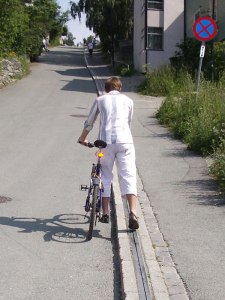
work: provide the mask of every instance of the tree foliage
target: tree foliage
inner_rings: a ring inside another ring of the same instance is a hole
[[[28,16],[25,11],[25,6],[21,4],[21,0],[7,0],[9,1],[0,0],[0,24],[1,28],[0,33],[0,55],[5,53],[11,51],[19,52],[24,50],[25,35],[24,34],[28,26]]]
[[[133,20],[133,0],[97,0],[93,1],[89,0],[79,0],[79,3],[71,3],[71,14],[73,18],[81,18],[81,12],[86,13],[86,24],[100,39],[103,45],[108,51],[112,46],[112,42],[117,47],[119,40],[128,39],[132,38]]]
[[[212,79],[212,67],[213,65],[214,78],[217,82],[224,73],[225,71],[225,42],[220,42],[214,43],[210,42],[206,42],[205,49],[205,53],[202,66],[202,71],[206,79]],[[188,70],[188,72],[195,76],[199,65],[199,57],[201,42],[193,38],[186,38],[183,43],[177,44],[178,50],[175,54],[175,56],[171,58],[172,65],[177,68],[181,68],[183,67]]]
[[[33,0],[32,5],[26,6],[24,0],[0,0],[0,24],[1,28],[0,35],[0,57],[6,55],[10,52],[14,52],[18,54],[27,54],[32,60],[40,54],[43,36],[49,36],[51,41],[57,38],[61,35],[63,26],[68,20],[68,13],[61,13],[60,9],[55,0]]]

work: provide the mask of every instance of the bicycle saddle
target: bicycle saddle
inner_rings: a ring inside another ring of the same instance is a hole
[[[106,148],[107,144],[107,143],[102,140],[96,140],[94,143],[95,147],[100,148]]]

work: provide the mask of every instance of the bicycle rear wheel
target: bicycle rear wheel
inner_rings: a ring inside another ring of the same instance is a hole
[[[88,236],[89,241],[91,239],[92,239],[94,224],[96,216],[96,205],[98,200],[99,192],[99,186],[97,185],[95,185],[93,189],[92,200],[91,206],[90,221]]]

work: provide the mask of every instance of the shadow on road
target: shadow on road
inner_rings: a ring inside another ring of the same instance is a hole
[[[76,78],[70,81],[64,81],[67,82],[61,90],[66,91],[75,91],[83,93],[85,92],[86,94],[89,93],[94,94],[96,88],[95,87],[93,81],[88,79],[86,80],[81,80]],[[94,101],[94,97],[93,95],[93,99]]]
[[[20,229],[19,233],[24,233],[43,232],[44,234],[43,238],[45,242],[53,241],[63,243],[82,243],[88,241],[87,236],[87,231],[77,226],[80,225],[84,225],[89,223],[88,218],[84,218],[84,215],[78,214],[61,214],[49,219],[33,218],[11,217],[0,217],[0,225],[14,227]],[[94,229],[93,238],[104,238],[99,232],[99,230]]]
[[[81,47],[81,49],[70,47],[57,47],[49,50],[51,51],[47,53],[43,53],[40,57],[39,55],[37,62],[35,63],[43,63],[51,65],[71,66],[75,65],[76,66],[81,66],[85,67],[85,64],[83,59],[84,51]]]
[[[69,76],[82,78],[86,78],[86,80],[91,80],[89,76],[89,74],[88,70],[84,67],[82,68],[75,68],[64,70],[65,71],[60,70],[56,70],[54,71],[61,75],[65,76]]]
[[[210,178],[198,180],[197,179],[189,180],[182,181],[178,183],[178,185],[183,187],[191,200],[191,203],[197,204],[205,206],[214,206],[221,207],[225,206],[225,195],[219,193],[219,188],[217,182],[213,179],[209,177]]]
[[[95,89],[94,83],[91,77],[90,76],[89,71],[85,68],[79,68],[75,69],[68,69],[64,71],[58,70],[53,70],[57,73],[63,76],[69,76],[73,78],[65,80],[62,77],[61,81],[66,83],[62,89],[64,91],[76,91],[84,93],[93,93]]]

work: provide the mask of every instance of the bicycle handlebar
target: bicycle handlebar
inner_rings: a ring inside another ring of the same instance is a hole
[[[88,142],[87,144],[83,144],[83,143],[79,141],[79,143],[87,147],[91,148],[95,147],[93,143]]]
[[[91,148],[95,147],[100,148],[98,149],[105,148],[107,145],[107,143],[101,140],[97,140],[93,143],[89,142],[87,144],[83,144],[83,143],[79,141],[79,143],[87,147]]]
[[[92,148],[96,146],[92,143],[90,142],[89,142],[88,141],[87,147]]]

